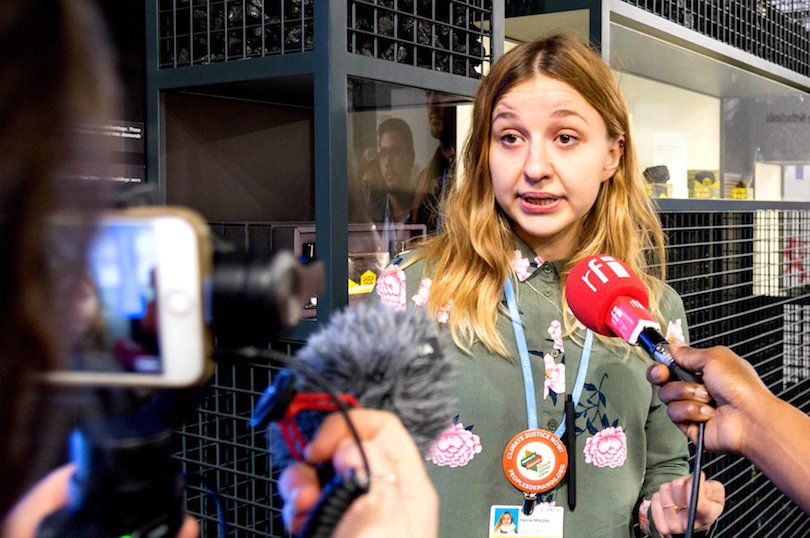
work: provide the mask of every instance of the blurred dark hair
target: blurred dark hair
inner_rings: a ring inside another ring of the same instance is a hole
[[[112,118],[118,105],[118,93],[103,22],[90,2],[85,0],[0,1],[0,186],[0,378],[0,430],[6,437],[0,445],[0,471],[4,484],[0,491],[0,512],[5,513],[20,493],[39,447],[37,425],[43,414],[43,401],[34,374],[51,367],[57,359],[56,323],[50,316],[50,274],[45,242],[45,220],[56,211],[94,211],[105,204],[98,182],[75,182],[62,177],[60,171],[76,149],[72,130],[75,126]]]

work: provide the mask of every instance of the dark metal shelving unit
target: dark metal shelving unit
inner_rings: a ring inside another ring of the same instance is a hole
[[[318,300],[318,320],[304,319],[290,341],[275,346],[289,354],[336,309],[347,305],[348,207],[347,117],[348,111],[347,79],[357,78],[472,97],[483,67],[502,52],[504,0],[151,0],[146,7],[147,74],[146,95],[148,180],[157,186],[161,203],[167,201],[167,184],[188,178],[167,177],[165,117],[167,102],[188,95],[267,103],[311,111],[314,208],[318,256],[325,264],[326,288]],[[285,536],[274,493],[277,476],[271,469],[262,433],[251,431],[246,424],[254,403],[274,374],[267,364],[233,361],[219,364],[197,418],[177,433],[177,455],[189,473],[186,493],[190,513],[201,520],[202,536],[217,536],[223,519],[231,536]],[[209,491],[218,492],[219,507]],[[238,133],[238,117],[232,127]]]

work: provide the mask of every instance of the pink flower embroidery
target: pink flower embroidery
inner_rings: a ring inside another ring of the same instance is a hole
[[[560,321],[555,320],[550,323],[548,328],[548,332],[554,343],[553,348],[561,352],[565,351],[562,336],[562,329]]]
[[[649,515],[648,513],[651,502],[649,499],[644,499],[639,506],[638,513],[639,527],[643,534],[648,535],[650,534]]]
[[[511,261],[514,272],[515,271],[516,275],[521,282],[525,281],[531,274],[529,270],[530,262],[528,258],[523,257],[520,250],[517,248],[514,252],[513,257]]]
[[[426,303],[431,283],[432,283],[431,279],[427,278],[423,278],[418,289],[417,294],[412,297],[412,301],[418,306],[424,307]]]
[[[561,363],[557,364],[552,356],[546,353],[544,356],[545,369],[544,392],[544,400],[548,397],[550,389],[551,390],[558,394],[565,392],[565,365]]]
[[[541,266],[546,262],[540,256],[536,256],[534,260],[539,268]],[[543,503],[538,503],[541,504]]]
[[[685,342],[684,333],[682,324],[682,320],[680,318],[669,322],[666,335],[666,339],[670,342],[674,340],[681,342]]]
[[[430,278],[423,278],[420,284],[420,287],[416,294],[411,298],[415,305],[423,307],[426,305],[429,292],[432,282]],[[446,323],[449,318],[450,312],[452,308],[452,299],[438,311],[436,319],[440,323]]]
[[[434,464],[441,466],[457,467],[466,466],[474,457],[474,456],[482,451],[482,447],[479,436],[475,435],[471,431],[464,429],[463,424],[459,423],[455,423],[441,434],[432,448],[429,458]]]
[[[406,277],[404,271],[398,266],[392,264],[385,268],[378,279],[376,287],[376,292],[380,298],[381,303],[398,310],[406,310]]]
[[[617,427],[609,427],[604,429],[587,439],[584,451],[585,459],[586,463],[590,463],[597,467],[609,467],[614,468],[622,466],[626,459],[627,454],[626,437],[621,426]]]

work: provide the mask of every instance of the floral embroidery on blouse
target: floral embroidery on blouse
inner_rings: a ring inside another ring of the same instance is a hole
[[[583,397],[577,408],[576,419],[585,419],[585,431],[577,425],[577,434],[586,431],[592,435],[587,439],[583,452],[586,462],[598,467],[619,467],[623,465],[627,456],[627,440],[618,418],[611,422],[603,410],[608,400],[600,388],[608,376],[605,372],[598,386],[591,383],[585,383]]]
[[[381,303],[397,310],[406,310],[406,278],[405,273],[398,265],[392,264],[385,268],[378,279],[376,287],[376,292],[380,298]]]
[[[639,504],[638,514],[639,526],[642,533],[646,535],[650,534],[649,508],[651,504],[651,500],[645,499]]]
[[[673,340],[681,342],[685,342],[682,320],[679,317],[679,319],[672,321],[668,323],[667,331],[665,336],[668,342],[672,342]]]
[[[531,275],[531,271],[529,270],[530,264],[530,260],[522,255],[522,253],[519,249],[515,249],[511,262],[514,271],[520,282],[524,281]]]
[[[544,392],[544,399],[548,398],[550,391],[554,391],[556,394],[565,393],[565,364],[561,363],[556,363],[554,358],[549,354],[545,354],[544,357],[545,369]]]
[[[597,467],[606,467],[615,468],[623,465],[627,456],[627,440],[624,432],[621,426],[616,427],[609,427],[604,429],[587,439],[584,450],[585,462],[592,464]]]
[[[411,298],[415,305],[422,307],[426,306],[432,280],[428,278],[423,278],[420,283],[420,286],[417,293]],[[452,309],[452,299],[445,305],[439,309],[436,318],[439,323],[445,323],[449,320],[449,316]]]
[[[426,305],[429,291],[432,281],[428,278],[423,278],[420,283],[420,286],[417,292],[417,294],[412,297],[412,301],[413,301],[415,305],[423,307]]]
[[[428,457],[433,463],[439,466],[459,467],[466,466],[477,454],[482,452],[482,447],[479,436],[472,432],[472,425],[465,428],[456,416],[453,424],[440,435],[434,444]]]
[[[564,345],[562,335],[562,327],[560,321],[554,319],[550,324],[548,328],[548,332],[553,342],[553,349],[564,352]]]

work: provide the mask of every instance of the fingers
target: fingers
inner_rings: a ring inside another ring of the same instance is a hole
[[[320,463],[331,458],[336,451],[338,446],[346,439],[352,438],[348,426],[343,416],[335,413],[331,415],[324,421],[315,437],[305,451],[305,459],[311,463]],[[411,438],[404,427],[395,415],[383,411],[367,409],[356,409],[349,412],[352,422],[361,440],[377,437],[384,430],[390,435]]]
[[[646,376],[649,382],[658,385],[663,385],[669,381],[669,369],[665,365],[658,363],[654,363],[648,368]]]
[[[690,477],[681,477],[669,483],[663,484],[657,492],[653,494],[650,507],[650,513],[655,523],[656,528],[661,535],[682,533],[686,526],[686,522],[688,503],[688,496],[682,497],[683,483]]]
[[[665,484],[653,495],[650,510],[657,529],[662,534],[679,534],[685,532],[688,522],[688,512],[692,483],[692,476],[683,476]],[[712,480],[706,480],[702,473],[697,506],[695,513],[694,530],[702,530],[708,528],[722,512],[725,501],[725,491],[722,483]]]
[[[700,500],[696,511],[695,526],[698,529],[707,528],[719,517],[723,510],[725,502],[725,490],[723,484],[714,480],[702,480],[700,488]]]
[[[412,439],[397,417],[389,412],[356,408],[349,413],[351,421],[357,432],[369,464],[370,476],[366,476],[363,460],[357,442],[352,436],[344,416],[334,413],[324,421],[315,437],[305,451],[306,463],[295,464],[283,472],[280,482],[280,491],[285,503],[282,514],[289,530],[294,533],[302,530],[311,511],[318,501],[320,490],[314,465],[331,460],[336,474],[346,476],[351,470],[361,479],[369,479],[369,492],[354,501],[336,530],[335,536],[435,536],[438,504],[435,491],[427,475],[421,456]],[[400,534],[390,535],[386,530],[401,529]]]
[[[282,472],[279,482],[279,492],[284,502],[284,506],[282,510],[282,517],[288,529],[294,534],[302,531],[310,512],[315,506],[319,499],[321,490],[316,471],[314,467],[303,463],[295,463]]]
[[[670,349],[673,359],[680,365],[690,371],[702,371],[707,363],[708,358],[712,355],[714,348],[706,349],[692,348],[680,342],[671,342]]]
[[[44,518],[67,504],[69,483],[75,469],[75,465],[69,464],[54,470],[36,484],[17,504],[6,517],[0,530],[0,535],[19,537],[23,538],[36,536],[36,529]]]

